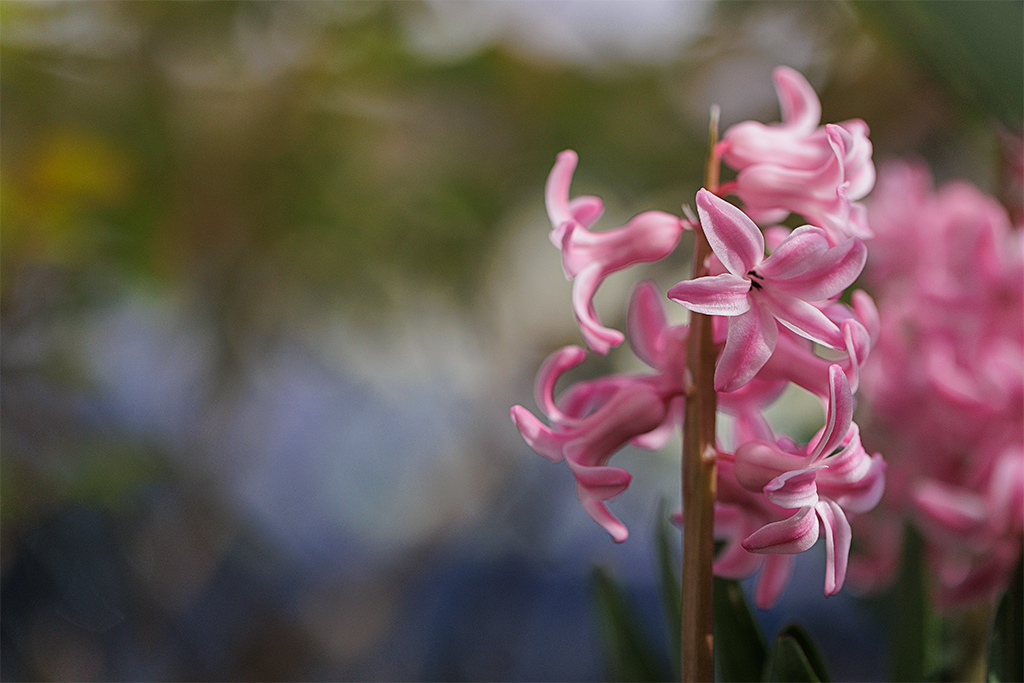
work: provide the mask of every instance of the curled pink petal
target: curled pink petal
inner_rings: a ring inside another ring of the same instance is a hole
[[[574,419],[564,414],[556,404],[553,395],[554,386],[561,375],[566,371],[578,365],[584,361],[587,355],[585,350],[578,346],[571,345],[562,348],[550,355],[544,362],[538,372],[535,383],[534,392],[535,401],[547,417],[554,422],[565,424],[574,422]]]
[[[610,512],[604,502],[591,496],[587,490],[581,486],[577,484],[577,495],[582,507],[592,519],[605,529],[616,543],[623,543],[628,537],[628,529],[615,515]]]
[[[599,321],[593,298],[604,277],[599,264],[595,263],[577,274],[573,282],[572,295],[573,310],[578,322],[581,335],[592,350],[602,355],[607,355],[610,349],[621,344],[625,338],[623,334],[617,330],[606,327]]]
[[[824,462],[828,465],[827,479],[835,485],[855,483],[865,477],[871,467],[870,460],[860,441],[859,428],[855,423],[850,423],[845,437],[835,444],[845,443],[841,451],[827,458],[820,458],[817,462]],[[816,447],[811,456],[818,451]],[[819,441],[818,446],[823,442]]]
[[[650,432],[659,426],[666,416],[667,407],[662,396],[650,383],[638,379],[622,386],[602,407],[588,418],[585,430],[581,430],[578,436],[565,444],[563,451],[566,458],[576,464],[590,466],[602,464],[634,437]]]
[[[604,203],[599,197],[586,195],[574,198],[568,202],[568,210],[573,220],[585,228],[587,228],[594,224],[600,218],[604,211]]]
[[[716,255],[732,274],[742,276],[759,264],[764,259],[764,240],[761,232],[750,218],[736,207],[702,188],[697,194],[696,201],[699,217],[704,234]]]
[[[661,211],[648,211],[637,215],[622,227],[598,232],[591,231],[576,223],[572,223],[572,229],[566,229],[561,245],[563,266],[567,276],[573,277],[583,269],[598,262],[605,275],[622,270],[634,264],[654,262],[663,258],[673,251],[679,241],[684,225],[678,217]]]
[[[590,466],[579,464],[570,459],[566,461],[576,477],[578,485],[587,491],[587,495],[597,500],[606,500],[623,492],[628,486],[631,481],[631,475],[623,468],[608,466]]]
[[[880,331],[880,320],[878,310],[871,296],[864,291],[859,289],[852,293],[851,300],[853,309],[858,320],[864,327],[867,330],[872,346],[877,342]]]
[[[877,453],[867,459],[869,467],[862,477],[851,482],[835,485],[832,480],[827,476],[831,474],[831,466],[824,476],[819,475],[818,482],[819,493],[827,496],[838,504],[843,510],[854,514],[858,514],[870,511],[881,501],[885,488],[885,476],[887,465],[884,459]]]
[[[825,595],[830,596],[839,592],[845,580],[852,537],[851,527],[842,509],[833,501],[826,498],[821,500],[815,508],[822,521],[825,530],[826,542],[826,554]]]
[[[601,325],[593,303],[594,294],[605,278],[613,273],[635,264],[657,261],[669,254],[678,243],[683,226],[679,218],[660,211],[649,211],[638,215],[623,227],[602,232],[591,232],[581,225],[571,221],[565,225],[561,244],[563,268],[568,278],[574,278],[572,299],[574,312],[579,322],[581,332],[590,347],[598,353],[607,354],[611,347],[619,345],[625,339],[621,332]]]
[[[813,89],[802,74],[789,67],[779,66],[773,70],[772,76],[780,103],[783,124],[794,132],[808,135],[814,132],[820,122],[821,112],[820,101]]]
[[[786,472],[775,478],[764,487],[764,491],[768,499],[780,507],[791,508],[807,507],[816,505],[819,499],[816,482],[818,471],[825,468],[824,464],[806,469]]]
[[[541,422],[522,406],[516,405],[511,408],[510,414],[513,422],[528,445],[536,452],[554,462],[559,462],[564,458],[563,448],[571,436],[555,432]]]
[[[825,428],[821,438],[808,456],[808,462],[815,462],[828,455],[843,442],[850,430],[854,406],[853,395],[848,381],[839,364],[832,364],[829,369],[829,395],[827,419]]]
[[[867,358],[871,345],[870,336],[864,326],[852,319],[846,319],[841,324],[841,328],[849,361],[848,365],[844,368],[852,393],[858,390],[860,369]]]
[[[603,203],[598,197],[584,196],[569,200],[569,191],[574,171],[578,161],[578,155],[572,150],[565,150],[558,155],[554,166],[547,180],[545,190],[545,205],[552,227],[550,238],[555,247],[561,248],[565,230],[570,224],[578,223],[588,228],[603,214]]]
[[[817,540],[819,532],[819,523],[815,508],[807,507],[799,510],[789,518],[767,524],[747,537],[742,544],[747,551],[752,553],[795,554],[809,549]]]

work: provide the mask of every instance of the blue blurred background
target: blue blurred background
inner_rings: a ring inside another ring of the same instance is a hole
[[[679,441],[660,453],[624,452],[615,461],[634,473],[634,484],[612,504],[633,534],[619,547],[579,509],[568,468],[552,465],[527,449],[507,416],[511,404],[532,405],[532,375],[550,350],[579,340],[543,206],[543,183],[558,151],[573,147],[582,158],[573,192],[602,194],[609,209],[599,228],[616,226],[643,209],[679,211],[701,184],[709,106],[721,105],[723,127],[745,119],[778,120],[770,69],[784,63],[802,71],[821,94],[825,122],[861,117],[871,125],[876,159],[926,158],[940,180],[960,175],[999,195],[1000,132],[1021,130],[1022,6],[1020,2],[384,2],[24,3],[0,4],[0,144],[0,430],[0,560],[2,564],[1,675],[4,680],[593,680],[607,675],[589,584],[593,566],[606,566],[633,597],[651,637],[667,653],[652,542],[660,502],[678,506]],[[839,679],[868,681],[885,675],[887,613],[878,600],[822,596],[821,552],[809,551],[778,608],[758,615],[769,635],[796,618],[816,632]],[[612,278],[597,299],[603,320],[620,327],[629,288],[643,276],[667,288],[688,273],[684,255]],[[636,366],[624,348],[584,364],[576,378]]]

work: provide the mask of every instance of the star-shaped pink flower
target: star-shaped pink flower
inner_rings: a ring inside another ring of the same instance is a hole
[[[715,390],[732,391],[748,382],[767,362],[775,347],[780,322],[801,336],[834,349],[846,349],[843,331],[813,303],[827,301],[840,293],[857,278],[866,261],[866,250],[860,239],[852,238],[832,247],[822,229],[810,225],[797,228],[765,259],[763,235],[751,219],[736,207],[702,188],[697,194],[696,202],[703,231],[715,254],[728,272],[681,282],[669,290],[668,296],[694,312],[730,317],[726,344],[715,371]]]

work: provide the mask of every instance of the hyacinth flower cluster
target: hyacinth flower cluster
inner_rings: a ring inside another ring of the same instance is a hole
[[[826,553],[825,595],[838,593],[845,579],[852,536],[850,518],[876,506],[885,488],[885,460],[864,450],[853,415],[855,392],[880,326],[875,305],[865,292],[853,292],[847,304],[839,299],[862,272],[868,254],[863,240],[871,235],[862,200],[876,181],[867,126],[862,120],[820,126],[820,102],[808,82],[793,69],[778,67],[773,74],[783,116],[779,124],[744,122],[731,127],[713,148],[709,165],[724,162],[737,172],[734,181],[700,190],[694,200],[698,216],[687,219],[656,211],[643,212],[618,229],[591,231],[604,209],[598,197],[569,197],[577,156],[572,150],[560,153],[546,185],[546,207],[552,225],[551,242],[560,250],[565,274],[572,282],[572,305],[583,340],[594,353],[606,354],[628,336],[601,324],[593,303],[594,293],[608,274],[663,259],[675,250],[684,231],[699,229],[714,253],[695,267],[701,275],[675,284],[664,297],[650,281],[636,286],[625,317],[630,348],[652,371],[644,374],[616,374],[573,384],[556,397],[553,390],[561,374],[585,361],[588,352],[578,345],[559,349],[544,362],[537,376],[534,396],[546,422],[517,404],[510,417],[529,446],[549,460],[566,463],[575,476],[577,495],[585,511],[619,543],[629,534],[607,503],[628,488],[631,475],[608,461],[626,445],[658,450],[683,423],[686,403],[695,387],[687,362],[689,325],[669,326],[663,306],[679,304],[693,313],[710,317],[714,349],[714,387],[718,409],[734,418],[731,438],[715,447],[717,497],[714,506],[714,535],[725,544],[714,562],[715,574],[738,579],[760,571],[754,602],[764,609],[775,603],[788,581],[793,558],[824,537]],[[774,433],[763,412],[793,383],[821,400],[824,426],[808,445]],[[777,224],[793,212],[809,223],[792,230]],[[735,195],[740,207],[724,199]]]
[[[938,606],[949,608],[993,599],[1008,583],[1020,556],[1024,531],[1024,234],[998,202],[966,182],[954,181],[935,191],[929,171],[921,164],[897,163],[884,168],[868,210],[875,236],[865,276],[866,283],[876,289],[881,322],[876,349],[863,372],[865,396],[873,431],[892,457],[888,491],[878,513],[858,521],[871,527],[864,555],[856,558],[853,577],[869,586],[883,581],[896,568],[903,524],[910,521],[921,534]]]

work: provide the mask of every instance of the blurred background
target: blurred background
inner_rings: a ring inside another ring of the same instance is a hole
[[[1022,128],[1022,5],[1018,2],[643,2],[268,2],[2,3],[0,187],[0,563],[2,570],[0,675],[5,680],[592,680],[607,675],[589,583],[594,566],[605,566],[631,594],[652,639],[667,653],[652,543],[660,504],[678,505],[679,440],[661,453],[623,452],[615,461],[635,474],[632,487],[612,504],[633,534],[619,546],[579,508],[570,471],[530,452],[508,419],[511,404],[532,405],[532,376],[548,352],[579,340],[557,251],[548,243],[542,186],[558,151],[572,147],[581,157],[573,192],[603,195],[609,210],[597,228],[615,227],[646,208],[678,213],[701,185],[709,106],[721,105],[723,127],[745,119],[779,120],[770,69],[782,63],[803,71],[822,97],[824,122],[863,117],[871,127],[876,159],[924,158],[940,180],[961,176],[1004,199],[1002,137]],[[822,597],[820,547],[805,554],[779,607],[758,615],[768,635],[794,617],[815,631],[838,678],[865,681],[885,675],[887,610],[879,598]],[[685,244],[668,261],[611,278],[596,302],[604,320],[620,329],[630,286],[644,276],[666,288],[688,274]],[[580,367],[575,379],[637,365],[627,348]]]

